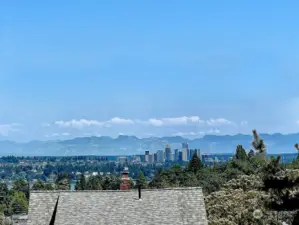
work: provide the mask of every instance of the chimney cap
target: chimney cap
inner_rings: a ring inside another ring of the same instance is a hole
[[[124,167],[122,174],[123,173],[124,174],[128,174],[129,172],[128,167]]]

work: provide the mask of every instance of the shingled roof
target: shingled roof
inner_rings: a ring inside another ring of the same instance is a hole
[[[142,196],[139,200],[137,190],[123,191],[69,191],[31,192],[30,199],[28,221],[27,225],[158,225],[208,225],[207,220],[203,196],[201,188],[177,188],[173,189],[154,189],[142,190]]]

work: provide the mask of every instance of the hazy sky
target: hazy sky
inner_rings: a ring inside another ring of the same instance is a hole
[[[299,128],[299,48],[299,1],[237,1],[176,1],[172,0],[132,1],[63,1],[0,1],[0,136],[4,139],[20,140],[70,138],[75,136],[96,135],[106,135],[115,136],[121,133],[140,136],[183,135],[194,138],[209,133],[223,134],[248,133],[254,128],[262,132],[297,132]]]

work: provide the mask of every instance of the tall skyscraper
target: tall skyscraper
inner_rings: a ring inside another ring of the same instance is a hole
[[[188,153],[188,149],[184,149],[182,152],[182,161],[188,161],[187,155]]]
[[[148,157],[148,162],[149,164],[153,164],[154,162],[154,154],[149,154]]]
[[[149,160],[149,151],[145,151],[145,162],[148,162]]]
[[[165,160],[167,161],[171,161],[171,155],[172,153],[170,145],[167,144],[165,148]]]
[[[187,148],[186,150],[187,152],[187,160],[190,160],[192,158],[191,154],[191,150]]]
[[[174,161],[179,161],[179,150],[177,149],[175,149],[174,157]]]
[[[178,161],[182,162],[183,160],[182,161],[183,157],[183,153],[184,152],[180,151],[178,153],[179,157],[178,155]]]
[[[164,154],[163,150],[158,150],[157,153],[157,162],[164,162],[165,161]]]
[[[172,152],[170,155],[169,161],[174,161],[174,154]]]
[[[188,143],[182,143],[182,151],[186,151],[187,156],[187,160],[189,160],[190,156],[190,152],[189,148]]]

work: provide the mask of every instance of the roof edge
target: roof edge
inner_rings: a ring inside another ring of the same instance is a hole
[[[30,193],[83,193],[88,192],[86,193],[95,192],[131,192],[138,191],[138,189],[132,189],[128,190],[82,190],[78,191],[64,190],[48,190],[50,191],[44,190],[30,190]],[[175,190],[179,191],[198,190],[202,190],[202,187],[177,187],[175,188],[170,188],[152,189],[142,189],[142,191],[171,191],[169,190],[177,191]]]

